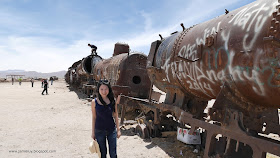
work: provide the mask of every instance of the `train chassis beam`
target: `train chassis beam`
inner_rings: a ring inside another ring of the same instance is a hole
[[[196,129],[200,128],[205,129],[207,134],[204,153],[204,158],[221,157],[226,157],[232,149],[230,148],[235,148],[235,153],[242,147],[250,147],[252,151],[252,158],[265,158],[266,153],[270,153],[275,155],[280,156],[280,142],[275,140],[270,139],[259,136],[257,137],[250,135],[250,133],[246,131],[242,124],[243,120],[243,114],[235,110],[230,109],[226,109],[225,121],[226,123],[220,125],[207,122],[203,120],[196,119],[193,115],[175,106],[162,103],[154,103],[147,100],[135,98],[130,97],[121,95],[121,99],[120,104],[125,110],[125,104],[128,100],[132,100],[136,101],[140,105],[141,109],[144,108],[144,112],[149,110],[155,112],[155,116],[154,120],[153,120],[155,124],[161,121],[157,111],[164,112],[169,112],[178,120],[182,123],[191,125],[190,133],[193,133]],[[214,139],[218,134],[222,135],[226,140],[223,142],[219,149],[216,148],[217,143],[218,143],[216,139]],[[122,109],[122,121],[125,116],[126,111]],[[219,151],[219,153],[216,152]]]

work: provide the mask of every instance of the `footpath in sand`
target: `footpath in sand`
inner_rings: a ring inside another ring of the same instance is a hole
[[[89,157],[93,158],[98,156],[90,154],[88,147],[91,140],[91,113],[90,102],[84,99],[80,98],[78,94],[68,88],[64,80],[54,81],[53,85],[49,85],[49,95],[41,95],[43,88],[41,88],[41,82],[35,82],[33,89],[30,82],[23,82],[21,86],[16,81],[13,86],[10,82],[0,83],[0,158],[32,158],[45,157],[70,158],[75,157],[85,158]],[[172,157],[167,154],[158,146],[150,141],[144,141],[132,132],[128,131],[123,131],[123,135],[119,138],[117,143],[118,157],[123,158],[165,158]]]

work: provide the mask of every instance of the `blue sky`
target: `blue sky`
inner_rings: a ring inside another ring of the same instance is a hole
[[[17,69],[29,71],[48,72],[54,72],[68,69],[73,63],[90,54],[90,49],[87,45],[88,43],[95,44],[98,48],[97,53],[105,59],[111,57],[114,48],[114,44],[118,42],[129,44],[132,51],[137,51],[148,55],[151,43],[159,38],[158,33],[165,37],[176,31],[182,31],[180,23],[184,23],[186,28],[199,23],[210,20],[220,15],[224,14],[225,8],[231,11],[254,1],[252,0],[232,0],[228,1],[222,0],[132,0],[30,0],[0,0],[0,70]]]

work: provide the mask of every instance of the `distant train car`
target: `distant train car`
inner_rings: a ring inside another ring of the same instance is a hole
[[[93,98],[95,96],[97,81],[104,78],[110,81],[113,90],[116,96],[120,94],[143,99],[149,99],[149,91],[151,87],[151,83],[147,73],[146,67],[147,61],[147,56],[142,53],[134,52],[130,53],[129,45],[120,43],[115,44],[114,52],[112,57],[108,59],[103,59],[98,55],[90,55],[76,62],[70,67],[68,71],[65,75],[65,79],[67,83],[74,87],[78,88],[82,88],[84,92],[88,95],[93,94]]]
[[[65,78],[66,82],[73,86],[83,88],[84,85],[89,83],[91,80],[92,82],[93,76],[92,72],[94,65],[103,59],[98,55],[90,55],[78,61],[73,64],[68,70],[65,76]]]
[[[78,79],[76,71],[77,65],[81,63],[81,60],[78,60],[80,61],[75,61],[77,62],[73,63],[71,67],[69,67],[65,77],[66,82],[70,85],[72,86],[76,86],[75,87],[79,85],[80,83]]]
[[[95,80],[99,80],[105,78],[109,80],[112,86],[112,88],[116,96],[121,94],[133,97],[143,98],[147,99],[149,96],[149,90],[151,87],[151,83],[149,78],[147,74],[146,66],[147,60],[147,56],[141,53],[133,52],[135,53],[129,53],[129,46],[124,44],[117,43],[115,47],[114,55],[110,58],[97,63],[93,70],[93,75]]]

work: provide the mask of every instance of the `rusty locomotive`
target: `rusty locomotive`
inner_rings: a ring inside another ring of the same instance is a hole
[[[78,89],[82,89],[83,92],[89,96],[94,97],[96,96],[96,90],[97,82],[101,79],[108,79],[111,85],[114,92],[115,96],[122,94],[128,96],[144,99],[149,97],[147,91],[151,88],[151,83],[147,73],[146,65],[147,61],[147,57],[145,54],[137,52],[129,52],[129,45],[116,42],[114,52],[112,57],[108,59],[104,59],[97,54],[93,54],[86,57],[76,62],[70,67],[65,75],[65,79],[67,83],[73,87]]]
[[[172,130],[178,126],[190,125],[190,134],[199,128],[206,134],[204,145],[204,157],[245,157],[264,158],[267,152],[280,156],[280,142],[266,137],[269,133],[280,134],[280,129],[278,111],[280,107],[280,41],[279,27],[280,19],[280,3],[275,0],[259,0],[252,3],[208,21],[186,29],[182,23],[183,31],[174,33],[167,37],[152,43],[148,57],[142,54],[132,55],[123,45],[120,49],[115,48],[113,57],[105,60],[101,59],[91,67],[91,76],[94,81],[105,77],[112,83],[114,91],[117,95],[121,94],[121,116],[123,121],[127,114],[135,109],[140,110],[144,118],[136,128],[143,138],[154,136],[159,136],[161,131]],[[154,85],[166,94],[165,101],[161,103],[151,97],[153,93],[152,86]],[[70,74],[77,71],[72,70],[82,62],[80,61],[74,64],[66,75],[69,81]],[[213,107],[207,107],[207,102],[212,99],[216,99]],[[173,115],[172,119],[166,115]],[[203,112],[208,109],[207,113]]]
[[[279,2],[275,0],[260,0],[230,12],[211,20],[194,26],[187,29],[181,24],[183,28],[182,32],[175,32],[170,36],[157,41],[153,42],[148,57],[147,68],[149,76],[153,85],[166,93],[166,98],[163,104],[153,103],[142,101],[142,107],[148,107],[153,105],[154,109],[150,108],[153,112],[149,118],[152,118],[152,125],[146,120],[146,126],[140,126],[144,134],[148,135],[155,130],[161,130],[162,121],[165,122],[164,116],[170,113],[183,124],[187,124],[191,125],[191,132],[200,127],[205,129],[207,133],[204,157],[216,156],[227,157],[225,156],[244,157],[262,157],[268,152],[280,156],[279,141],[269,140],[259,135],[274,133],[279,135],[280,131],[278,111],[280,107],[280,50],[279,29],[280,13]],[[209,108],[206,117],[204,111],[209,99],[216,99],[213,107]],[[219,140],[214,138],[219,134],[223,135]],[[215,120],[215,124],[204,123]],[[207,115],[211,118],[206,119]],[[219,149],[215,148],[219,145]]]

